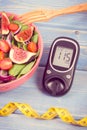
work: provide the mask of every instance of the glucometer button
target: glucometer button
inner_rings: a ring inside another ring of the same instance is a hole
[[[49,70],[46,71],[47,74],[51,74],[51,71]]]
[[[58,95],[62,95],[61,94],[63,91],[65,87],[64,83],[59,79],[57,78],[51,78],[53,79],[49,79],[47,82],[45,87],[48,91],[48,92],[54,96]]]
[[[66,78],[69,79],[71,78],[71,75],[66,75]]]

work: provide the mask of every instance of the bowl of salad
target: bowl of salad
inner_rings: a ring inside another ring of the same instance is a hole
[[[0,92],[3,92],[11,90],[20,86],[32,76],[36,70],[38,66],[42,55],[43,49],[43,45],[41,36],[38,29],[37,28],[34,24],[25,25],[21,23],[18,19],[17,15],[8,13],[6,12],[1,12],[0,15]]]

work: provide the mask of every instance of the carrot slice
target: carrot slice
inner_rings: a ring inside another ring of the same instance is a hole
[[[0,60],[3,60],[5,55],[3,51],[0,50]]]

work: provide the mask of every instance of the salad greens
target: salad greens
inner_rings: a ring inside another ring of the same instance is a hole
[[[23,24],[14,17],[16,16],[12,15],[8,16],[6,12],[2,12],[1,14],[0,27],[0,59],[0,83],[3,83],[8,82],[15,79],[19,78],[27,73],[32,69],[35,64],[40,53],[40,49],[38,49],[38,33],[32,25],[25,25]],[[30,59],[27,58],[30,53],[31,55]],[[5,72],[6,75],[2,75],[4,74],[1,72]],[[11,51],[11,55],[10,57],[10,53]],[[26,61],[28,62],[23,62]],[[3,62],[3,65],[1,65],[2,64]]]

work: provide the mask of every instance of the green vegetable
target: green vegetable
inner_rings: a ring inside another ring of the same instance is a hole
[[[26,52],[27,50],[27,44],[23,44],[23,48]]]
[[[34,65],[36,61],[37,60],[35,60],[31,62],[24,67],[17,77],[18,78],[23,75],[24,75],[29,72]]]
[[[11,41],[12,45],[14,45],[15,41],[14,43],[14,39],[12,39],[12,43]]]
[[[35,43],[39,42],[38,41],[38,33],[34,32],[36,33],[32,36],[31,41]]]
[[[20,27],[21,25],[21,31],[28,29],[28,25],[25,25],[20,22],[21,21],[14,20],[13,23],[18,24]]]
[[[17,43],[18,48],[21,48],[21,44],[22,43],[18,42]]]
[[[26,65],[24,64],[14,64],[12,68],[9,70],[9,74],[13,76],[17,76],[20,72]]]
[[[12,22],[14,18],[14,15],[13,15],[9,16],[10,23],[11,22]]]
[[[21,30],[24,31],[22,30],[27,30],[28,29],[28,25],[22,25]]]
[[[13,23],[20,25],[22,25],[22,23],[21,22],[17,20],[13,20]]]

